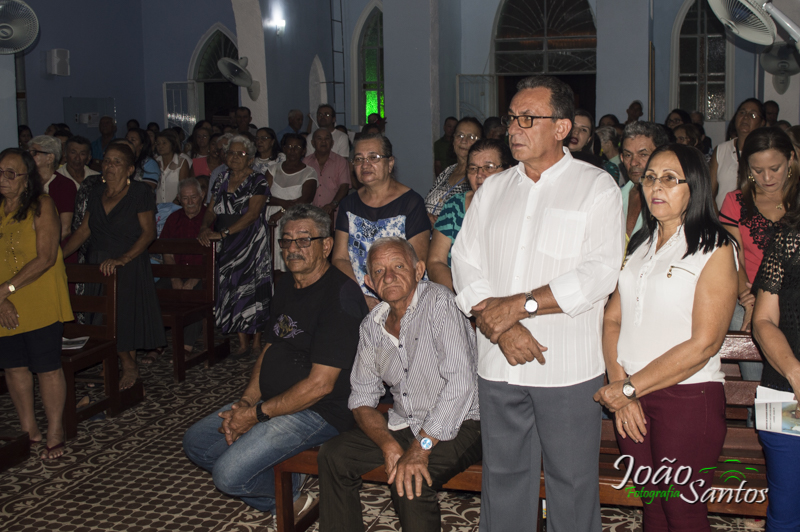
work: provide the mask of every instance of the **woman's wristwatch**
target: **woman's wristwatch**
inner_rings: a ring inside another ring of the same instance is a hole
[[[622,392],[625,397],[632,400],[637,399],[635,387],[631,384],[631,378],[630,376],[623,382]]]
[[[228,228],[226,228],[222,230],[221,229],[220,234],[224,237],[228,237],[230,234],[230,229]]]

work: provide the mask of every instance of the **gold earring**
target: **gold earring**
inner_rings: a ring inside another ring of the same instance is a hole
[[[101,179],[103,183],[106,183],[106,180],[104,176],[102,175],[101,174]]]
[[[755,180],[753,176],[752,175],[748,175],[748,180],[752,181],[750,182],[755,182]]]
[[[787,178],[788,179],[790,179],[792,176],[792,168],[790,167],[788,171]]]

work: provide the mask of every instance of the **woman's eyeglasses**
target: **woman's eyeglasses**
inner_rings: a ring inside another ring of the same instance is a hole
[[[483,166],[471,165],[467,165],[467,173],[471,175],[473,174],[477,174],[478,171],[482,169],[486,174],[492,174],[501,169],[502,167],[493,163],[489,163]]]
[[[355,166],[361,166],[366,160],[371,164],[376,164],[382,159],[387,157],[382,155],[376,154],[370,154],[365,157],[357,156],[359,157],[354,157],[352,161]]]
[[[480,139],[480,137],[473,134],[469,134],[461,133],[462,132],[454,134],[454,138],[460,141],[462,141],[466,139],[470,141],[475,141]]]
[[[0,168],[0,176],[4,177],[10,181],[14,181],[17,177],[22,176],[27,176],[29,173],[18,173],[11,169],[4,169]]]
[[[659,177],[652,175],[646,175],[642,177],[642,186],[649,188],[655,185],[656,181],[660,182],[663,187],[668,188],[673,188],[679,184],[686,183],[687,179],[680,179],[676,176],[672,175],[666,175]]]
[[[230,157],[230,155],[237,156],[242,158],[246,158],[248,154],[247,153],[246,151],[230,151],[230,149],[227,153]]]

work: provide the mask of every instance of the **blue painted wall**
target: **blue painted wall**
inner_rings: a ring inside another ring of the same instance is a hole
[[[597,51],[596,119],[606,114],[615,114],[623,123],[627,118],[626,110],[632,101],[639,100],[643,103],[643,109],[646,119],[648,111],[648,54],[650,36],[649,27],[649,3],[641,0],[599,0],[596,5]]]
[[[444,119],[448,116],[457,116],[456,97],[456,76],[462,72],[461,65],[462,23],[462,7],[461,2],[450,0],[439,0],[438,12],[439,26],[439,73],[440,115],[439,122],[443,123]]]
[[[63,97],[111,97],[115,99],[117,119],[123,121],[133,117],[144,117],[145,105],[141,94],[144,87],[144,59],[142,53],[142,16],[140,0],[128,0],[121,2],[110,2],[106,0],[81,0],[79,10],[75,3],[58,0],[30,0],[30,4],[39,19],[40,33],[38,41],[26,51],[25,59],[29,124],[35,134],[41,134],[50,123],[63,121]],[[60,47],[70,51],[71,76],[66,77],[48,75],[46,71],[46,51]]]
[[[398,180],[422,194],[426,194],[433,182],[433,155],[432,150],[434,126],[438,132],[440,125],[433,126],[439,101],[434,98],[432,85],[438,86],[436,63],[439,56],[431,54],[431,16],[435,17],[439,0],[405,0],[401,3],[394,0],[387,0],[384,4],[384,53],[386,86],[385,90],[387,122],[386,135],[392,141],[397,162]]]
[[[10,147],[16,147],[18,144],[17,127],[17,118],[15,76],[15,63],[13,55],[0,55],[0,115],[4,118],[0,123],[0,150]]]
[[[309,72],[315,55],[319,56],[327,81],[333,81],[331,41],[330,0],[261,0],[262,13],[265,18],[278,16],[286,21],[285,31],[281,36],[277,36],[274,28],[265,28],[265,38],[270,126],[279,131],[287,125],[287,115],[289,110],[295,108],[303,110],[305,114],[311,111],[315,117],[316,109],[309,110]],[[332,102],[333,93],[329,84],[327,101]],[[337,101],[337,107],[342,107]]]
[[[200,39],[212,25],[218,22],[224,25],[235,35],[236,29],[231,0],[193,0],[189,3],[185,0],[141,0],[140,30],[142,45],[141,49],[134,50],[144,61],[144,73],[138,96],[144,99],[145,105],[144,115],[139,120],[144,124],[153,121],[163,125],[164,114],[163,83],[186,81],[192,55]],[[116,4],[128,4],[127,0]]]

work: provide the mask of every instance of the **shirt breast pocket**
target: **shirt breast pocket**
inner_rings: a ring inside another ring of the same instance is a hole
[[[586,227],[587,214],[583,212],[551,208],[546,208],[537,240],[537,251],[559,260],[577,257],[580,253]]]

